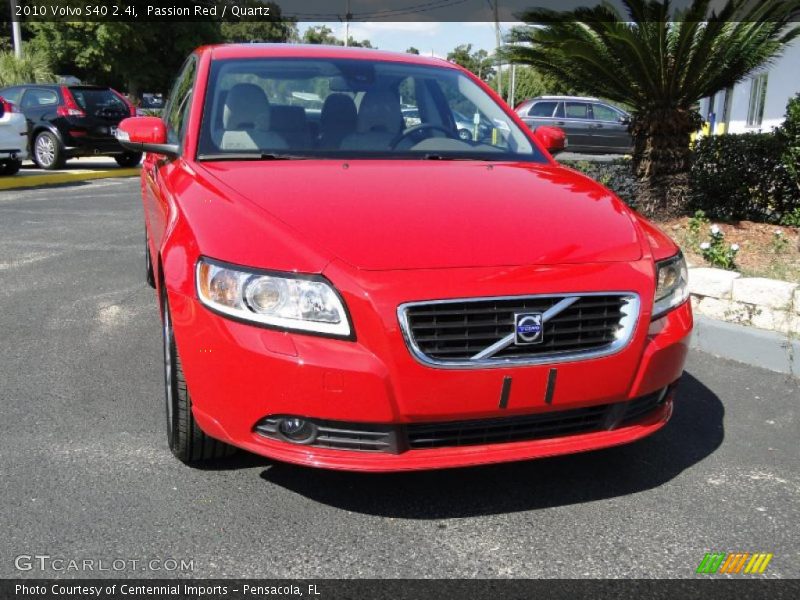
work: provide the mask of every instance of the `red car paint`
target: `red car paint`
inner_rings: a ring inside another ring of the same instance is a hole
[[[249,451],[286,461],[326,468],[368,471],[428,469],[492,463],[579,452],[631,442],[659,430],[672,415],[672,387],[682,374],[692,323],[691,306],[686,302],[652,321],[656,261],[674,256],[679,250],[671,240],[594,181],[555,162],[514,113],[490,89],[472,76],[547,157],[545,164],[511,162],[327,159],[286,162],[202,162],[195,159],[211,61],[247,57],[339,57],[433,65],[445,69],[459,69],[456,65],[412,55],[320,47],[243,45],[199,48],[196,52],[197,68],[185,139],[176,159],[149,153],[143,166],[142,187],[146,224],[157,284],[166,286],[175,334],[196,421],[206,434]],[[597,292],[634,291],[642,301],[631,339],[621,351],[598,359],[535,365],[464,369],[438,368],[416,361],[403,338],[397,308],[404,303],[431,300]],[[267,415],[292,415],[350,423],[407,424],[515,417],[623,402],[668,388],[666,400],[640,420],[617,428],[524,441],[409,450],[389,454],[315,447],[265,438],[253,429]],[[322,275],[342,294],[356,339],[346,340],[268,329],[222,317],[200,302],[195,282],[196,262],[202,256],[252,268]],[[497,403],[505,377],[514,381],[504,408]],[[548,404],[548,376],[556,365],[559,379]],[[151,119],[139,122],[154,140],[162,135]],[[122,123],[121,130],[136,128],[138,119]]]

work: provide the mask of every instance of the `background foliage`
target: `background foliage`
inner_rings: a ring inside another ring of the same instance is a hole
[[[777,136],[770,134],[740,134],[707,137],[697,142],[694,147],[691,180],[692,190],[691,207],[704,210],[711,218],[722,220],[747,220],[778,223],[800,206],[800,190],[790,170],[783,161],[783,147]]]
[[[110,86],[135,95],[145,92],[168,92],[171,82],[188,54],[198,46],[224,42],[275,42],[298,41],[297,23],[279,20],[258,22],[150,22],[143,24],[120,22],[23,22],[23,35],[26,53],[33,52],[32,60],[41,66],[42,59],[48,62],[51,74],[76,76],[84,82]],[[7,0],[0,0],[0,51],[11,49]],[[268,3],[274,16],[280,17],[279,5]],[[243,0],[244,4],[263,5],[259,0]]]
[[[39,83],[46,83],[55,81],[55,76],[52,70],[47,56],[43,52],[27,51],[21,59],[17,59],[11,50],[0,50],[0,87],[32,82]]]

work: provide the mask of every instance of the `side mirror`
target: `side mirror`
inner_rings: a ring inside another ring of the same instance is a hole
[[[561,128],[549,126],[540,126],[535,129],[534,134],[536,138],[550,153],[554,155],[566,149],[568,143],[566,133]]]
[[[146,152],[171,156],[179,156],[179,145],[167,143],[166,128],[162,119],[157,117],[132,117],[123,120],[118,127],[116,136],[118,141],[124,148],[136,152]]]
[[[626,125],[630,125],[631,121],[631,120],[630,116],[624,115],[619,117],[619,121],[621,124]]]

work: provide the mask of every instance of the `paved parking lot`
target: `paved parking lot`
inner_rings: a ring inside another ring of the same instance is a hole
[[[104,575],[100,573],[17,572],[14,557],[38,553],[68,559],[192,559],[196,577],[690,577],[707,551],[775,553],[765,577],[800,577],[800,461],[798,457],[800,389],[796,380],[697,353],[692,354],[672,423],[655,435],[636,444],[595,453],[492,467],[401,475],[361,475],[304,469],[245,455],[198,470],[175,461],[166,449],[162,409],[160,330],[154,296],[143,280],[143,231],[137,181],[111,179],[67,187],[0,193],[0,392],[5,417],[0,422],[0,461],[4,465],[0,493],[0,576]],[[160,576],[175,574],[128,569],[111,575]]]

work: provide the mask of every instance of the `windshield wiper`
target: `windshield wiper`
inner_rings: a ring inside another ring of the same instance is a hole
[[[490,158],[481,155],[477,156],[459,156],[447,155],[436,153],[427,153],[419,157],[423,160],[455,161],[488,161],[499,160],[495,157]]]
[[[275,160],[303,160],[310,157],[296,155],[276,153],[262,153],[255,152],[251,153],[225,153],[203,154],[198,155],[198,160],[219,161],[250,160],[258,161]]]

